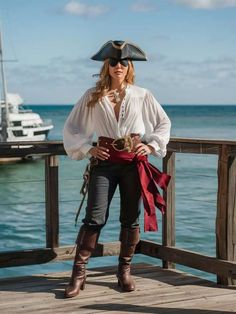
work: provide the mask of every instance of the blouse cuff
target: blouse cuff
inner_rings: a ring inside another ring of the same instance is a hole
[[[152,146],[154,148],[154,152],[153,150],[152,155],[156,156],[157,157],[161,158],[165,157],[166,153],[166,151],[162,151],[162,150],[159,145],[155,140],[153,140],[148,143],[146,144]]]
[[[155,140],[153,140],[148,143],[146,144],[151,146],[156,150],[154,151],[159,151],[160,150],[160,146],[158,144]]]
[[[85,144],[80,147],[80,151],[87,157],[89,157],[90,156],[89,151],[92,147],[93,149],[93,146],[89,144]]]

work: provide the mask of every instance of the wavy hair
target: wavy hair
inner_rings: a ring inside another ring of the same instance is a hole
[[[97,102],[103,97],[105,96],[111,85],[111,78],[109,74],[109,59],[106,59],[100,71],[99,77],[101,78],[97,81],[95,89],[91,94],[90,99],[87,105],[89,107],[94,107]],[[133,63],[129,59],[128,70],[125,78],[125,82],[129,84],[134,84],[134,80],[135,76]]]

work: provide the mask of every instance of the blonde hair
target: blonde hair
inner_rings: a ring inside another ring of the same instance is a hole
[[[91,93],[90,99],[87,105],[89,107],[94,107],[97,102],[103,97],[104,97],[106,93],[109,89],[111,84],[111,78],[109,74],[109,59],[106,59],[100,71],[99,77],[100,77],[96,84],[95,91]],[[129,84],[134,84],[134,80],[135,76],[134,71],[134,67],[132,61],[129,60],[128,69],[125,79],[125,82]]]

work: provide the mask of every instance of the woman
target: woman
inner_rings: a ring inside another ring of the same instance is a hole
[[[95,247],[101,230],[106,223],[109,213],[109,206],[117,186],[119,184],[120,196],[120,221],[121,225],[120,238],[121,243],[117,276],[119,285],[123,291],[133,291],[136,285],[130,274],[130,265],[136,246],[139,241],[139,231],[140,198],[142,195],[145,211],[145,222],[144,227],[145,231],[157,231],[157,224],[155,210],[155,206],[164,211],[165,203],[157,189],[156,184],[165,189],[170,178],[167,174],[162,173],[148,162],[147,156],[151,154],[162,159],[166,153],[166,146],[169,140],[170,132],[170,121],[163,109],[148,90],[134,85],[134,69],[132,61],[145,61],[146,57],[143,51],[132,43],[121,41],[108,41],[91,59],[104,62],[100,74],[96,87],[88,90],[74,107],[67,120],[64,129],[64,146],[67,153],[72,159],[81,159],[85,157],[92,157],[96,162],[91,171],[88,190],[88,197],[85,217],[76,241],[77,247],[71,279],[65,291],[65,297],[73,297],[79,294],[80,289],[84,290],[86,277],[85,266]],[[92,147],[92,139],[94,134],[98,137],[97,146]]]

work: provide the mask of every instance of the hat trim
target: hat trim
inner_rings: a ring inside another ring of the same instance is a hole
[[[120,46],[113,43],[115,42],[111,41],[112,43],[112,45],[114,48],[122,50],[127,43],[125,40],[124,43]]]

